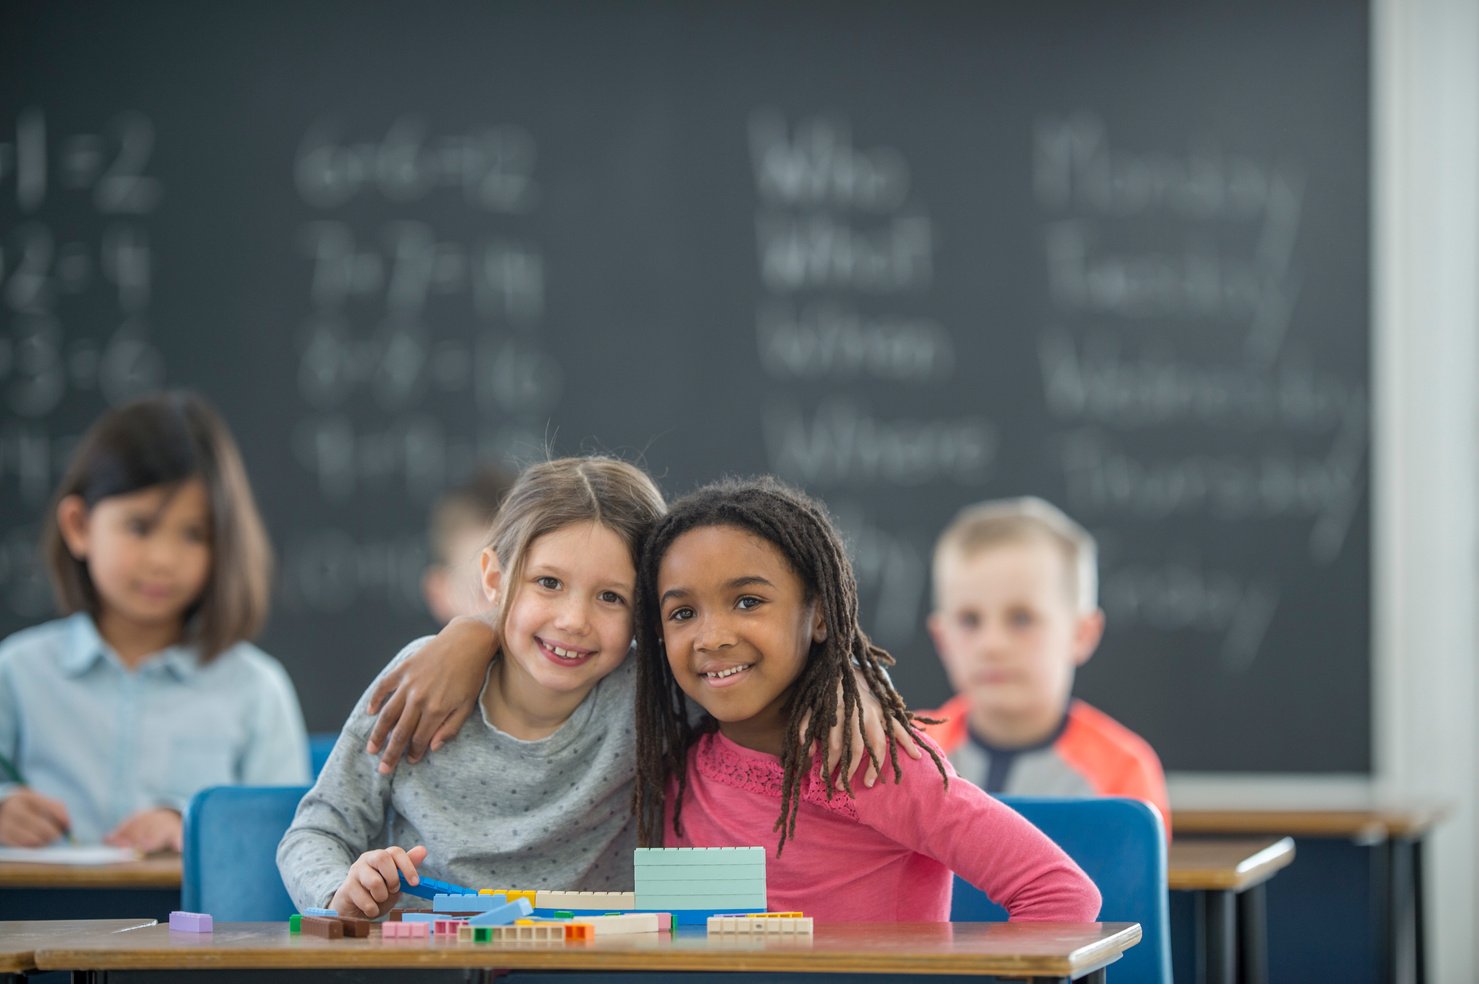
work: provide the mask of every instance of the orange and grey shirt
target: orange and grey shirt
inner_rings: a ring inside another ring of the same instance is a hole
[[[924,712],[923,716],[944,719],[942,724],[921,726],[942,748],[960,775],[992,794],[1035,796],[1121,796],[1147,801],[1160,811],[1170,836],[1170,811],[1166,783],[1159,759],[1146,741],[1104,713],[1079,700],[1073,700],[1058,729],[1045,740],[1033,746],[1013,748],[995,747],[974,734],[968,726],[969,701],[961,694],[936,711]]]

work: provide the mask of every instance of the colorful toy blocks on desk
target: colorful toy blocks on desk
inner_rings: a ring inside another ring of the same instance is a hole
[[[683,866],[729,864],[750,865],[758,864],[763,866],[765,859],[765,849],[761,847],[727,847],[723,848],[638,848],[634,850],[634,866],[637,870],[653,866]]]
[[[345,931],[344,923],[337,919],[330,919],[322,917],[304,916],[301,920],[301,934],[306,935],[314,935],[329,939],[340,939],[344,937]]]
[[[635,907],[640,910],[691,910],[708,909],[722,912],[757,909],[763,911],[767,905],[764,848],[751,848],[637,849],[634,853]]]
[[[527,898],[519,899],[485,911],[468,919],[469,924],[475,926],[493,926],[510,924],[518,919],[528,917],[532,912],[532,906]]]
[[[490,933],[491,942],[509,944],[548,943],[563,943],[566,939],[566,924],[559,922],[532,922],[522,921],[513,925],[483,928]]]
[[[809,917],[765,918],[765,914],[748,914],[744,915],[721,915],[710,917],[707,922],[707,930],[711,934],[776,935],[813,936],[813,919]]]
[[[581,917],[577,922],[591,926],[596,937],[615,935],[623,935],[639,933],[657,933],[660,929],[660,921],[658,915],[653,913],[623,913],[603,916]]]
[[[468,895],[475,896],[479,894],[476,890],[451,884],[427,877],[420,877],[417,885],[410,885],[401,874],[399,890],[404,893],[431,900],[438,894],[453,895]]]
[[[432,914],[434,910],[427,908],[392,908],[386,916],[387,921],[402,921],[407,914]]]
[[[535,893],[533,904],[536,909],[569,910],[599,910],[604,911],[636,909],[635,892],[581,892],[541,890]]]
[[[382,924],[382,937],[388,939],[428,939],[430,925],[423,922],[392,922],[388,921]]]
[[[168,926],[171,931],[176,931],[200,933],[208,933],[213,931],[213,918],[209,914],[174,911],[170,914]]]
[[[480,893],[476,895],[460,895],[438,894],[433,898],[433,912],[485,912],[505,905],[512,901],[503,893]]]

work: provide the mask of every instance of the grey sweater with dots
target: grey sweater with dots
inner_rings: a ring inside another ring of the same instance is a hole
[[[430,853],[420,869],[424,875],[467,887],[604,891],[632,891],[635,824],[631,814],[635,757],[634,716],[635,660],[629,657],[591,691],[565,724],[547,738],[525,742],[499,731],[480,716],[469,720],[456,738],[415,766],[402,763],[390,777],[377,773],[377,759],[363,751],[374,719],[363,712],[370,691],[358,702],[316,784],[303,799],[276,853],[283,882],[298,909],[327,906],[354,861],[366,850],[394,845],[408,849],[422,843]],[[391,666],[428,642],[423,638],[406,647]]]

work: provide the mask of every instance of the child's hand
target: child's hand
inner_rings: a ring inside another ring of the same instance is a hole
[[[131,848],[146,854],[167,850],[182,851],[182,820],[179,812],[165,807],[136,812],[103,838],[105,843],[113,846]]]
[[[379,715],[370,733],[366,748],[369,754],[382,754],[378,770],[382,775],[391,773],[409,746],[408,762],[418,763],[429,750],[437,750],[454,737],[477,705],[489,664],[500,642],[496,628],[474,617],[458,617],[451,622],[423,648],[384,675],[373,690],[366,712]]]
[[[899,747],[912,759],[919,760],[923,754],[906,728],[896,720],[885,717],[884,709],[873,693],[860,670],[855,665],[852,670],[859,694],[859,720],[851,722],[851,751],[841,774],[850,778],[871,749],[872,754],[864,778],[864,787],[873,788],[879,775],[879,765],[889,762],[888,742],[890,733]],[[824,773],[830,774],[834,763],[841,762],[848,723],[843,714],[843,696],[840,686],[837,695],[837,721],[828,733]],[[800,720],[800,733],[804,735],[809,722],[809,711]]]
[[[38,847],[50,844],[65,834],[70,829],[70,819],[63,804],[23,786],[0,801],[0,844],[18,847]]]
[[[331,900],[330,907],[343,916],[374,918],[393,907],[400,894],[400,880],[403,875],[407,883],[414,884],[419,881],[416,866],[424,860],[428,853],[426,847],[418,845],[407,851],[395,846],[366,852],[359,857],[351,867],[344,881]]]

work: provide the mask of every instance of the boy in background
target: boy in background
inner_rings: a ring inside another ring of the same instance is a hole
[[[480,615],[488,606],[483,587],[479,559],[498,509],[512,482],[512,476],[499,466],[485,465],[473,473],[467,480],[445,492],[434,505],[429,522],[430,561],[422,576],[423,597],[432,616],[442,625],[459,615]]]
[[[924,729],[948,753],[959,774],[991,793],[1045,796],[1123,796],[1148,801],[1160,810],[1169,835],[1170,813],[1164,774],[1156,754],[1144,740],[1108,716],[1071,696],[1075,671],[1091,657],[1101,638],[1106,617],[1097,606],[1097,551],[1093,536],[1055,507],[1035,497],[983,503],[963,510],[939,538],[933,559],[934,607],[927,626],[957,696],[938,710],[924,714],[946,720]]]

